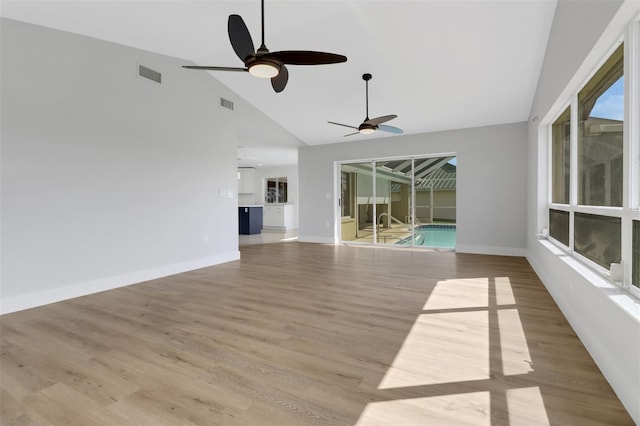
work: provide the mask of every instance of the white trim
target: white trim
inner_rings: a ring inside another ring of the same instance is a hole
[[[551,156],[550,150],[551,128],[550,124],[540,125],[538,130],[537,153],[537,167],[536,174],[537,178],[536,195],[536,211],[537,215],[536,232],[540,234],[548,233],[549,227],[549,219],[548,208],[550,197],[550,172],[549,167]],[[547,161],[540,161],[544,158]]]
[[[627,156],[626,165],[630,175],[626,177],[629,184],[629,197],[627,206],[631,209],[637,210],[640,209],[640,120],[631,120],[632,117],[640,117],[640,15],[637,20],[631,23],[627,32],[627,40],[625,46],[625,57],[627,68],[636,70],[636,74],[625,75],[625,83],[626,89],[629,94],[626,98],[625,113],[625,123],[627,127],[624,131],[627,136],[627,151],[623,154]]]
[[[288,228],[285,226],[263,226],[263,230],[282,231],[286,231]]]
[[[563,254],[571,255],[571,249],[567,246],[550,235],[547,237],[547,241],[551,242],[555,246],[560,250],[561,250]]]
[[[623,274],[623,282],[626,289],[636,297],[640,297],[640,290],[632,284],[633,243],[632,239],[633,219],[640,219],[640,153],[640,102],[640,57],[640,17],[631,23],[627,29],[624,48],[625,70],[625,89],[623,155],[624,160],[623,171],[623,182],[627,182],[626,189],[623,194],[623,204],[626,215],[622,218],[621,235]]]
[[[565,204],[561,204],[551,203],[548,208],[551,209],[560,211],[571,212],[572,210],[570,205]]]
[[[578,125],[579,117],[578,90],[570,98],[570,164],[569,171],[570,175],[569,204],[570,211],[569,218],[569,251],[574,253],[575,247],[575,207],[578,203],[578,138],[579,127]]]
[[[573,250],[572,255],[576,261],[589,268],[595,273],[606,280],[608,276],[609,278],[610,273],[609,268],[604,267],[577,251]],[[621,283],[614,284],[622,287]]]
[[[416,196],[415,179],[415,157],[412,157],[411,160],[411,183],[410,181],[411,189],[410,212],[411,216],[411,226],[412,232],[411,236],[412,240],[412,246],[414,245],[415,237],[415,231],[416,223],[415,225],[416,215],[416,208],[417,200]],[[457,181],[456,184],[456,205],[458,205],[458,198],[459,194],[457,190]],[[433,220],[433,214],[430,219]],[[457,180],[457,173],[456,178]],[[457,164],[456,167],[457,170]]]
[[[240,260],[240,251],[235,251],[224,254],[204,257],[196,259],[118,275],[88,281],[55,288],[1,299],[0,304],[0,314],[5,314],[61,301],[139,283],[189,271],[232,261]]]
[[[372,240],[374,245],[378,243],[378,220],[377,207],[379,196],[377,189],[377,160],[372,160],[372,195],[373,201],[372,205],[373,217],[373,224],[372,228],[373,232]]]
[[[624,211],[622,207],[600,206],[578,205],[574,205],[576,206],[571,206],[574,212],[586,214],[596,215],[603,216],[620,218],[624,216]]]
[[[486,246],[464,245],[457,244],[455,248],[455,253],[481,254],[492,255],[508,256],[525,257],[527,256],[527,249],[523,248],[507,247],[494,247]]]
[[[420,154],[410,154],[397,156],[379,157],[366,158],[362,159],[340,160],[334,161],[340,165],[345,164],[350,164],[367,163],[375,161],[393,161],[406,159],[413,158],[417,159],[430,158],[434,158],[452,156],[456,157],[458,155],[454,152],[444,152],[440,153]]]
[[[298,242],[309,243],[331,244],[333,245],[336,244],[336,243],[333,238],[324,236],[311,236],[299,235],[298,238]]]
[[[342,198],[342,171],[339,162],[334,161],[333,166],[333,173],[334,177],[333,182],[333,210],[334,214],[333,220],[334,224],[333,229],[333,239],[336,243],[341,239],[342,225],[344,216],[342,216],[342,208],[344,201]]]

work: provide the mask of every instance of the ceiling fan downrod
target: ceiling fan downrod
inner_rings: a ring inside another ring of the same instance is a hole
[[[260,49],[266,49],[265,43],[264,26],[264,0],[261,0],[261,45]]]
[[[368,106],[368,81],[372,79],[372,75],[369,73],[365,73],[362,77],[365,82],[366,86],[366,116],[365,121],[368,121],[369,119]]]

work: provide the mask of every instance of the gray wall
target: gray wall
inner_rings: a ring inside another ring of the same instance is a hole
[[[245,122],[259,122],[263,133],[269,137],[294,138],[206,73],[181,69],[184,61],[64,32],[49,29],[2,18],[1,31],[1,258],[1,312],[9,312],[239,258],[237,227],[237,198],[222,197],[219,190],[235,191],[238,137]],[[138,62],[163,73],[161,85],[137,76]],[[218,107],[219,95],[235,101],[235,112]]]
[[[528,129],[528,163],[527,202],[528,206],[527,235],[528,259],[599,367],[636,422],[640,424],[640,405],[638,401],[640,389],[640,321],[637,310],[637,302],[614,285],[556,250],[543,240],[538,239],[537,234],[546,226],[548,174],[547,163],[548,153],[545,135],[548,131],[548,125],[563,109],[571,93],[577,91],[622,33],[625,24],[640,11],[640,1],[626,1],[621,8],[622,1],[582,1],[560,0],[557,6],[544,63],[531,113]]]
[[[339,161],[417,155],[452,153],[457,154],[457,251],[465,252],[516,255],[525,255],[526,189],[526,123],[509,124],[416,135],[399,136],[377,139],[365,139],[354,142],[304,147],[299,149],[300,212],[300,240],[315,242],[334,242],[334,224],[339,224],[334,201],[334,162]]]

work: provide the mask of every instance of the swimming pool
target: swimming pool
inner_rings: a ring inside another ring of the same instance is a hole
[[[437,248],[454,249],[456,241],[456,225],[421,225],[415,228],[414,242],[413,246],[419,246]],[[411,246],[412,244],[411,237],[408,237],[396,243],[396,244],[404,246]]]

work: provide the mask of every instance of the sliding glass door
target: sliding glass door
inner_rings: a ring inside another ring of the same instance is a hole
[[[363,162],[339,163],[339,181],[340,241],[368,244],[407,246],[419,246],[454,249],[455,242],[456,160],[454,154],[434,157],[415,157],[388,159],[380,159]],[[443,240],[438,236],[432,236],[439,233],[447,233],[448,237]]]
[[[413,228],[411,223],[412,211],[412,180],[411,171],[412,159],[404,160],[376,161],[376,238],[376,242],[380,244],[396,244],[412,236]]]
[[[341,231],[341,240],[346,241],[354,241],[366,243],[374,242],[374,220],[375,214],[373,176],[373,162],[358,163],[342,164],[340,168],[340,181],[341,195],[340,199]]]

